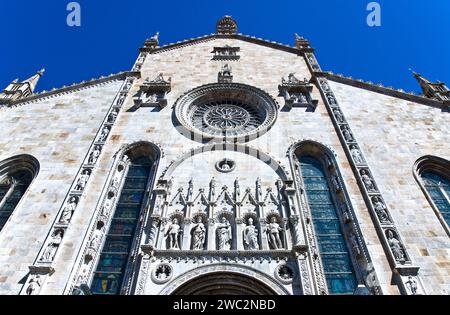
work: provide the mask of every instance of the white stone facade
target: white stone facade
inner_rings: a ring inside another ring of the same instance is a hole
[[[309,207],[295,161],[296,144],[306,141],[317,144],[331,159],[338,180],[343,187],[341,197],[348,206],[352,222],[343,227],[356,271],[359,285],[366,286],[372,294],[409,294],[407,281],[410,274],[416,279],[419,294],[448,294],[450,290],[450,239],[413,175],[414,162],[427,154],[450,160],[448,139],[450,118],[448,113],[418,97],[408,100],[393,93],[376,91],[364,86],[357,87],[313,67],[303,50],[232,35],[221,35],[202,38],[171,46],[142,50],[136,71],[67,91],[20,102],[0,110],[0,161],[21,154],[31,155],[38,160],[41,168],[0,234],[0,294],[25,294],[34,276],[39,274],[39,282],[32,294],[72,294],[84,266],[84,262],[112,181],[116,178],[121,186],[125,180],[119,170],[122,157],[134,143],[149,143],[154,149],[157,168],[148,188],[149,198],[142,213],[121,293],[126,294],[170,294],[199,275],[205,274],[232,273],[253,277],[277,294],[322,294],[328,292],[308,211]],[[180,98],[193,89],[209,84],[216,84],[225,64],[231,68],[232,83],[256,88],[273,101],[276,118],[268,130],[250,139],[238,139],[236,143],[212,145],[177,128],[176,107]],[[339,136],[329,111],[325,90],[319,79],[327,80],[355,138],[402,241],[411,264],[398,273],[380,236],[380,228],[372,216],[345,149],[345,140]],[[99,157],[89,168],[92,172],[84,189],[78,196],[76,208],[68,224],[63,226],[64,235],[50,264],[38,260],[50,239],[65,205],[97,144],[101,149]],[[319,101],[313,106],[288,106],[278,87],[291,72],[300,80],[311,81],[310,99]],[[166,103],[155,99],[135,103],[147,78],[151,81],[161,73],[171,88],[163,93]],[[274,250],[264,229],[273,210],[279,214],[279,223],[284,226],[281,249]],[[232,224],[232,240],[230,249],[218,249],[216,230],[224,213]],[[206,229],[204,249],[192,250],[192,229],[200,213]],[[249,251],[242,236],[249,217],[253,217],[258,230],[257,249]],[[175,216],[184,233],[178,236],[179,248],[170,248],[164,235]],[[214,58],[214,47],[239,47],[237,59],[225,60]],[[102,235],[86,277],[89,286],[104,236]],[[355,235],[361,252],[358,258],[352,251],[348,235]],[[216,164],[224,159],[234,162],[231,171],[221,172]],[[284,264],[290,266],[290,279],[280,278],[279,268]],[[168,265],[167,273],[158,278],[156,269],[163,264]],[[117,118],[109,125],[109,114],[118,107]],[[109,128],[104,142],[98,140],[105,127]],[[109,227],[111,216],[103,223]],[[211,189],[213,177],[215,188]]]

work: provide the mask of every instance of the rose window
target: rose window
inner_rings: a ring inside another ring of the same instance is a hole
[[[175,107],[175,116],[184,128],[182,132],[191,139],[202,141],[205,139],[217,139],[221,141],[224,139],[237,139],[247,141],[255,138],[268,131],[275,121],[277,114],[278,106],[271,97],[264,92],[251,86],[235,83],[229,83],[225,84],[210,84],[190,91],[179,99]]]

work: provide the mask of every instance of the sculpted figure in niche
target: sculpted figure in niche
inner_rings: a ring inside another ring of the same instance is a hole
[[[104,127],[99,138],[99,142],[105,142],[108,136],[110,131],[108,127]]]
[[[270,222],[267,227],[266,231],[268,235],[269,245],[274,249],[282,249],[283,247],[281,239],[280,234],[284,229],[280,227],[280,226],[277,221],[276,217],[272,217]]]
[[[96,163],[99,157],[101,152],[101,148],[99,146],[95,146],[94,150],[91,153],[88,160],[88,163],[92,165]]]
[[[357,147],[358,146],[352,145],[350,148],[350,152],[352,156],[355,161],[356,164],[364,164],[364,160],[362,155],[360,151]]]
[[[352,246],[353,251],[355,254],[355,255],[359,256],[361,253],[358,241],[355,234],[351,234],[349,238]]]
[[[182,233],[180,225],[178,224],[178,220],[177,218],[173,218],[172,223],[170,224],[165,236],[167,237],[168,241],[168,249],[180,249],[178,238],[181,233]]]
[[[34,295],[34,294],[41,286],[40,275],[36,275],[36,276],[31,278],[28,286],[26,290],[26,294],[29,295]]]
[[[389,245],[396,260],[400,261],[404,261],[405,259],[405,255],[400,242],[394,235],[394,233],[390,230],[388,230],[387,235]]]
[[[337,121],[339,122],[337,123],[342,123],[344,122],[344,118],[340,110],[338,109],[334,109],[333,112],[335,116]]]
[[[418,286],[416,280],[411,276],[409,276],[407,281],[405,282],[406,286],[412,295],[416,295],[417,294]]]
[[[117,102],[117,106],[118,104],[119,106],[123,104],[126,96],[125,94],[121,94]]]
[[[376,189],[372,178],[368,175],[366,170],[361,170],[361,172],[360,172],[362,180],[365,186],[369,193],[370,192],[376,192]]]
[[[118,115],[118,110],[115,108],[114,108],[108,117],[108,122],[111,123],[115,122],[116,119]]]
[[[77,200],[75,197],[71,197],[66,205],[63,210],[60,218],[59,223],[65,224],[69,223],[70,220],[74,211],[75,211],[77,204]]]
[[[244,236],[244,243],[246,246],[248,250],[257,250],[259,249],[258,238],[258,230],[253,224],[253,219],[249,217],[248,222],[248,223],[243,232]]]
[[[231,248],[232,234],[231,225],[228,220],[224,217],[222,217],[221,221],[217,226],[216,231],[218,239],[218,249],[221,250],[230,250]]]
[[[390,222],[389,217],[386,210],[388,209],[380,199],[379,197],[373,197],[372,199],[374,208],[377,215],[381,222]]]
[[[54,257],[59,246],[62,240],[63,235],[63,231],[62,230],[58,230],[53,233],[53,234],[40,260],[42,261],[51,262],[53,261]]]
[[[327,93],[327,97],[328,101],[330,104],[331,105],[337,105],[336,99],[335,98],[332,93]]]
[[[342,130],[343,135],[345,140],[348,142],[353,142],[354,140],[353,136],[350,131],[349,132],[348,126],[344,125],[341,130]]]
[[[204,248],[205,241],[206,237],[206,229],[202,221],[202,217],[198,215],[197,220],[197,222],[193,228],[191,233],[192,235],[192,249],[195,250],[203,250]]]
[[[115,200],[115,196],[109,196],[106,199],[101,212],[101,215],[107,216],[108,215]]]
[[[90,174],[89,170],[84,170],[81,176],[80,176],[74,189],[77,191],[83,191],[84,189],[85,188],[90,176]]]

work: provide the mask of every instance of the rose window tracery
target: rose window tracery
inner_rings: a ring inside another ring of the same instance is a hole
[[[241,140],[248,141],[261,135],[271,128],[276,119],[278,106],[271,97],[264,92],[251,86],[235,83],[229,83],[225,84],[211,84],[194,89],[183,96],[178,100],[175,109],[175,114],[178,120],[181,124],[188,132],[182,131],[192,139],[191,132],[195,133],[201,136],[197,140],[216,138],[221,140],[224,138],[240,138]]]

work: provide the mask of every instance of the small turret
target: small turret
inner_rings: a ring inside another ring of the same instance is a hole
[[[424,96],[433,99],[437,100],[442,102],[445,107],[450,108],[450,90],[445,83],[438,81],[434,83],[415,72],[411,70],[414,76],[420,85]]]
[[[35,74],[31,77],[21,82],[17,79],[11,82],[7,87],[0,95],[0,104],[8,104],[17,100],[25,98],[31,96],[34,92],[39,80],[42,76],[46,69],[42,69]]]

